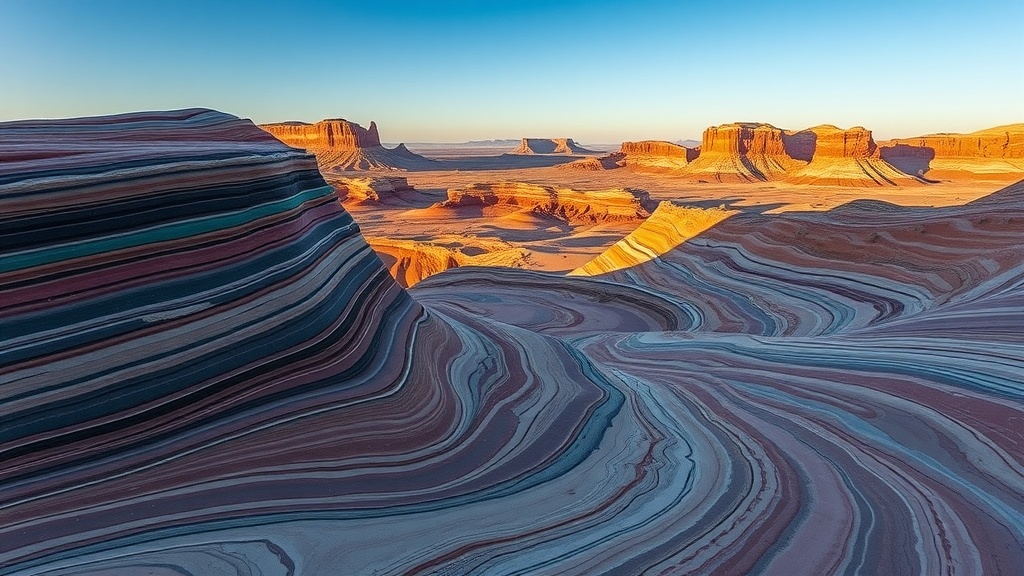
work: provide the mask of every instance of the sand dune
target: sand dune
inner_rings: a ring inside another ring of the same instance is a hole
[[[660,207],[635,241],[599,277],[567,276],[510,268],[458,267],[404,289],[393,280],[308,154],[281,144],[244,119],[199,109],[93,118],[0,123],[0,571],[11,574],[594,574],[598,573],[707,574],[1014,574],[1024,562],[1024,335],[1024,182],[963,206],[916,208],[862,199],[826,212],[762,214]],[[491,204],[501,185],[455,194],[483,210],[524,214],[521,206]],[[676,238],[658,246],[659,228]],[[539,186],[538,199],[562,194]],[[641,245],[657,256],[643,262]]]

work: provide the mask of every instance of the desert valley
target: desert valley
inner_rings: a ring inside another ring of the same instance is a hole
[[[1024,574],[1024,48],[1020,0],[694,3],[665,0],[262,2],[0,0],[0,496],[0,576],[643,575],[1008,575]]]

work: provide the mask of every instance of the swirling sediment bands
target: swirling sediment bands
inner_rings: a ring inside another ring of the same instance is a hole
[[[397,286],[316,171],[313,157],[281,145],[246,121],[206,109],[0,125],[0,574],[529,574],[838,573],[1013,574],[1024,561],[1024,246],[1024,184],[963,207],[934,210],[858,202],[824,214],[736,215],[679,241],[638,234],[627,248],[653,258],[597,277],[565,277],[521,270],[464,267],[431,277],[407,292]]]

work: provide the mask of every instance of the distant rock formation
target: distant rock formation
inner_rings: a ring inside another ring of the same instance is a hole
[[[621,152],[616,152],[600,157],[588,156],[568,163],[555,166],[559,169],[591,171],[597,171],[608,170],[623,167],[626,155]]]
[[[870,131],[862,127],[854,127],[846,130],[830,125],[822,125],[806,130],[815,135],[815,146],[811,161],[805,166],[787,176],[786,181],[797,184],[848,186],[906,185],[919,183],[920,180],[898,169],[879,157],[878,148]]]
[[[312,124],[297,122],[289,122],[261,125],[260,127],[288,145],[305,150],[315,155],[321,172],[354,171],[378,171],[428,169],[435,165],[434,161],[409,151],[403,143],[392,149],[382,147],[376,123],[372,122],[366,130],[358,124],[342,119],[328,119]]]
[[[935,178],[981,175],[1003,178],[1018,179],[1024,171],[1024,123],[994,127],[967,134],[949,133],[935,134],[903,139],[895,139],[879,143],[880,157],[905,172]]]
[[[801,163],[787,153],[782,130],[769,124],[747,123],[733,123],[708,128],[704,133],[698,157],[686,167],[685,172],[701,179],[720,182],[762,181],[782,179],[788,171],[798,167]]]
[[[642,220],[649,216],[648,207],[651,203],[648,194],[644,191],[628,189],[616,189],[593,191],[584,191],[518,182],[500,182],[496,183],[476,184],[462,188],[448,189],[448,199],[431,208],[440,209],[479,208],[496,217],[516,213],[524,213],[561,220],[572,225],[635,220]]]
[[[701,182],[751,182],[784,181],[799,184],[846,186],[908,185],[921,183],[922,179],[914,173],[907,173],[891,165],[882,158],[870,132],[860,126],[845,130],[826,125],[799,131],[788,131],[763,123],[734,123],[706,128],[699,148],[687,148],[667,142],[623,142],[620,159],[602,158],[600,162],[574,162],[566,167],[593,170],[623,167],[640,172],[668,172]]]
[[[523,155],[546,154],[559,154],[563,155],[584,154],[596,154],[596,151],[589,150],[580,146],[571,138],[556,138],[552,139],[532,138],[523,138],[520,143],[519,147],[514,150],[511,154]]]

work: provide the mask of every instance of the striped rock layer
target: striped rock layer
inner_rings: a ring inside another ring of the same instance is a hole
[[[645,261],[595,277],[565,277],[512,269],[461,268],[431,277],[408,292],[397,286],[317,172],[312,157],[271,140],[246,121],[205,109],[87,119],[0,123],[0,574],[347,574],[1014,573],[1024,561],[1024,337],[1023,184],[963,207],[924,210],[858,202],[823,214],[733,215]]]

